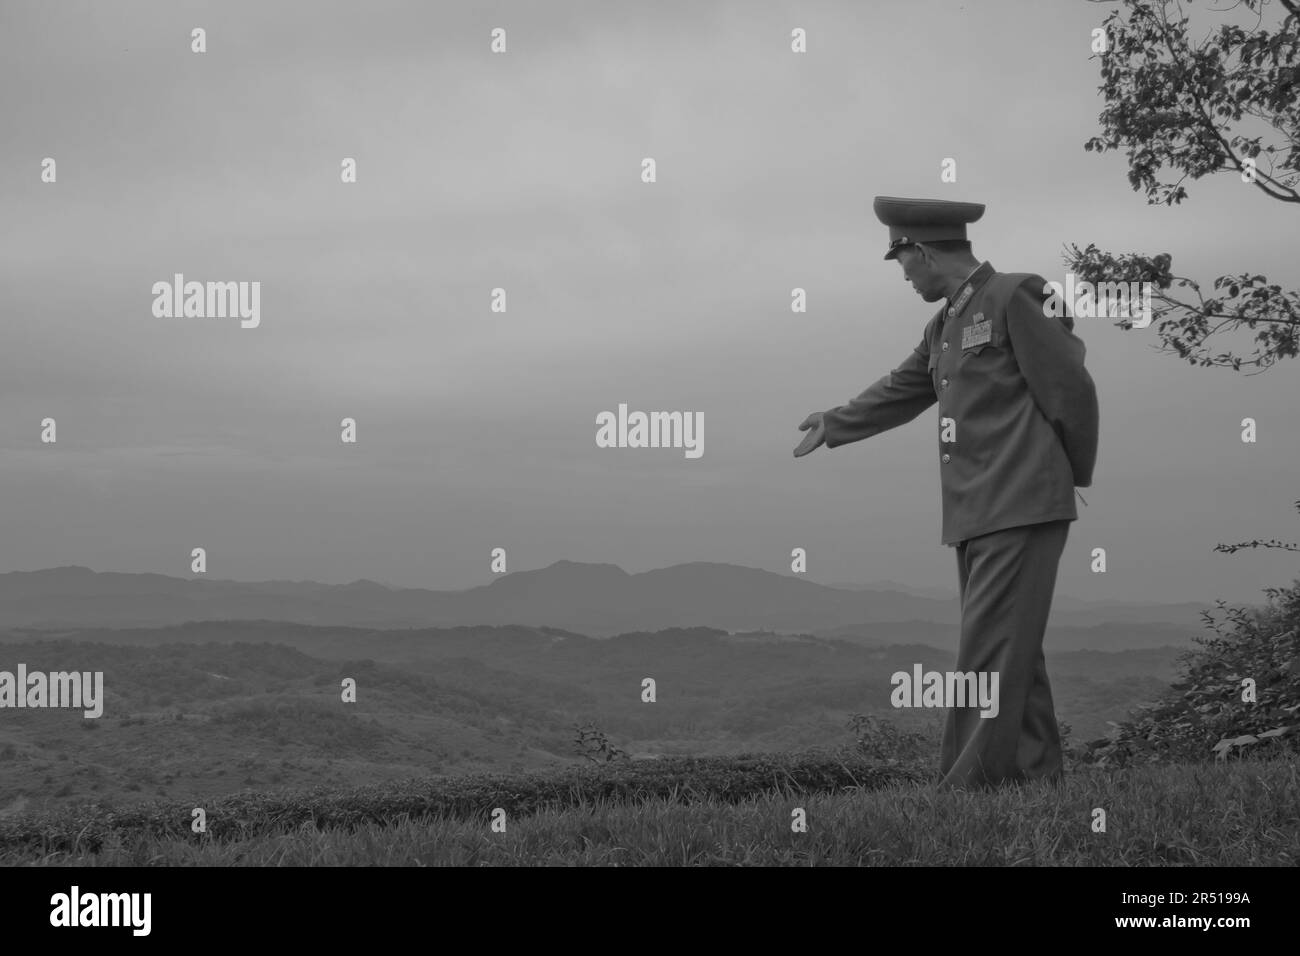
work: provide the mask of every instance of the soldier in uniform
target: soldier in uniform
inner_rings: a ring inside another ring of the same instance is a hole
[[[1085,345],[1073,332],[1073,317],[1049,314],[1045,279],[1033,274],[1001,274],[972,255],[965,227],[983,215],[983,204],[876,197],[873,210],[891,234],[886,259],[896,259],[916,292],[927,302],[947,300],[926,326],[920,342],[902,363],[845,405],[811,415],[798,427],[808,433],[794,454],[800,458],[823,444],[834,449],[908,422],[937,402],[939,417],[938,461],[942,493],[942,542],[956,549],[962,624],[956,666],[959,672],[998,672],[1000,706],[996,717],[980,717],[978,704],[949,709],[941,747],[941,786],[962,789],[1063,777],[1061,746],[1042,647],[1059,562],[1071,521],[1077,518],[1074,489],[1091,485],[1098,440],[1098,407],[1094,383],[1084,365]]]

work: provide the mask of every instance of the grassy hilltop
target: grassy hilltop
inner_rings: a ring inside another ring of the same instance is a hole
[[[917,662],[942,668],[942,652],[915,646],[864,647],[822,639],[779,639],[689,628],[596,641],[553,629],[499,628],[378,632],[248,623],[55,636],[12,634],[0,646],[0,670],[21,660],[31,668],[105,671],[105,717],[90,721],[67,711],[7,711],[0,739],[0,863],[9,865],[548,864],[1294,865],[1300,858],[1300,662],[1300,589],[1275,593],[1267,610],[1232,612],[1182,665],[1154,650],[1140,657],[1083,653],[1052,673],[1061,718],[1091,726],[1069,742],[1066,782],[987,793],[939,793],[934,788],[940,712],[894,711],[888,706],[889,673]],[[658,681],[659,701],[641,703],[638,682],[648,674]],[[343,676],[358,680],[357,703],[339,703]],[[247,643],[250,629],[277,642]],[[203,811],[202,833],[192,829],[195,808]]]
[[[121,815],[71,811],[0,826],[0,863],[45,865],[972,865],[1135,866],[1162,865],[1295,865],[1300,859],[1299,771],[1294,761],[1250,759],[1209,766],[1159,766],[1121,771],[1086,768],[1070,775],[1062,786],[1032,786],[993,793],[938,793],[909,768],[856,766],[842,760],[806,758],[755,761],[678,758],[630,774],[624,769],[553,775],[550,779],[494,778],[337,793],[233,799],[208,806],[207,834],[189,832],[190,807],[157,805]],[[505,832],[494,832],[490,819],[496,806],[505,810]],[[793,832],[795,809],[804,810],[807,832]],[[1093,829],[1098,807],[1106,812],[1106,831]]]

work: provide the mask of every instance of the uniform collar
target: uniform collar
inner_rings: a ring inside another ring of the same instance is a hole
[[[994,269],[988,260],[973,269],[965,278],[955,294],[949,301],[949,305],[945,311],[945,316],[950,319],[960,316],[973,295],[994,273]]]

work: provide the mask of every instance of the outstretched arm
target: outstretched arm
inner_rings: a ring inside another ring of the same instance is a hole
[[[928,370],[929,352],[928,334],[911,354],[895,369],[874,383],[848,403],[823,413],[826,446],[831,448],[865,439],[912,420],[937,401],[932,379]]]

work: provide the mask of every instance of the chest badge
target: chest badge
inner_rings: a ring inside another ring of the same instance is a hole
[[[961,347],[963,350],[988,344],[991,340],[991,320],[985,320],[982,313],[975,313],[973,324],[963,327],[962,332],[962,343]]]

